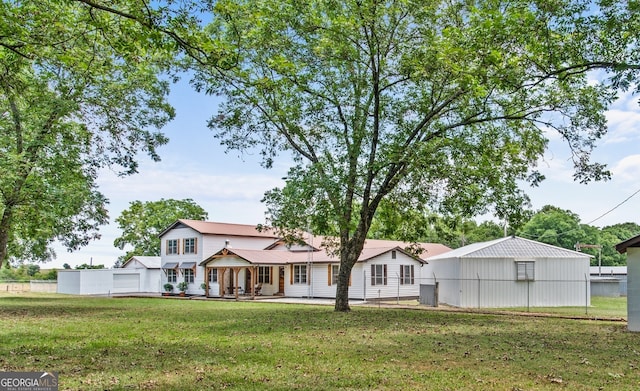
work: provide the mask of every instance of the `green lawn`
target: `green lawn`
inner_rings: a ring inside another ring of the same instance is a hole
[[[0,371],[57,371],[60,375],[60,390],[194,390],[221,389],[254,390],[329,390],[333,389],[420,390],[640,390],[640,334],[626,332],[625,322],[597,321],[368,307],[354,307],[352,313],[334,313],[332,307],[255,302],[211,301],[168,299],[124,299],[75,297],[59,295],[2,295],[0,302]]]

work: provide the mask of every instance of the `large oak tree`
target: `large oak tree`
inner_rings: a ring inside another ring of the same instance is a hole
[[[155,149],[168,140],[157,130],[173,117],[173,109],[165,102],[169,84],[159,78],[160,73],[168,70],[173,58],[163,38],[135,22],[71,1],[5,1],[0,4],[0,264],[13,260],[47,260],[55,255],[49,246],[53,240],[59,240],[70,250],[76,249],[99,237],[98,227],[108,221],[105,198],[95,186],[99,169],[109,167],[123,175],[135,173],[140,152],[146,153],[155,160],[159,159]]]
[[[559,132],[571,150],[575,167],[575,179],[581,182],[608,178],[606,168],[590,160],[591,149],[607,130],[603,113],[613,96],[605,86],[589,83],[586,70],[612,65],[587,56],[596,45],[601,52],[605,46],[586,39],[580,28],[599,29],[589,18],[589,2],[572,1],[452,1],[372,0],[320,1],[266,0],[261,1],[221,0],[215,4],[213,21],[207,30],[223,50],[216,66],[200,67],[195,86],[226,98],[209,125],[229,148],[261,148],[268,167],[279,151],[287,151],[295,158],[284,188],[270,191],[265,197],[272,225],[291,233],[302,227],[315,226],[339,237],[340,268],[335,310],[348,311],[348,283],[351,270],[357,260],[378,206],[388,196],[407,205],[427,205],[431,210],[464,216],[491,211],[505,221],[528,200],[518,183],[538,183],[543,177],[534,170],[548,143],[545,132]]]

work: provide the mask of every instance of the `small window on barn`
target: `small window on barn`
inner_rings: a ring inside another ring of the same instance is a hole
[[[531,281],[535,280],[535,262],[531,261],[516,261],[516,281]]]

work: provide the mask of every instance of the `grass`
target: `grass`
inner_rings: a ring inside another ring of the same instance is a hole
[[[0,371],[58,371],[61,390],[189,390],[220,389],[255,390],[361,390],[365,389],[388,390],[560,390],[636,390],[640,388],[640,334],[627,332],[625,322],[580,320],[369,307],[354,307],[351,313],[335,313],[331,307],[253,302],[209,301],[142,298],[128,299],[73,297],[60,295],[2,294],[0,300]]]
[[[558,315],[570,317],[578,317],[596,319],[626,320],[627,316],[627,297],[591,297],[591,304],[587,309],[583,306],[573,307],[515,307],[495,309],[481,309],[480,312],[504,312],[521,313]],[[419,306],[418,300],[405,300],[403,301],[385,301],[383,303],[389,306],[397,305],[406,307]],[[466,310],[473,312],[479,310],[472,308]],[[443,306],[443,309],[448,308]]]

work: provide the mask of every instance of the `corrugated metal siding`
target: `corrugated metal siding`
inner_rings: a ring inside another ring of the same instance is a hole
[[[559,306],[580,306],[590,304],[590,298],[588,274],[589,263],[587,258],[567,258],[563,259],[551,258],[510,258],[463,259],[461,269],[461,307],[478,307],[489,308],[494,307]],[[516,261],[535,261],[535,281],[516,281]]]

